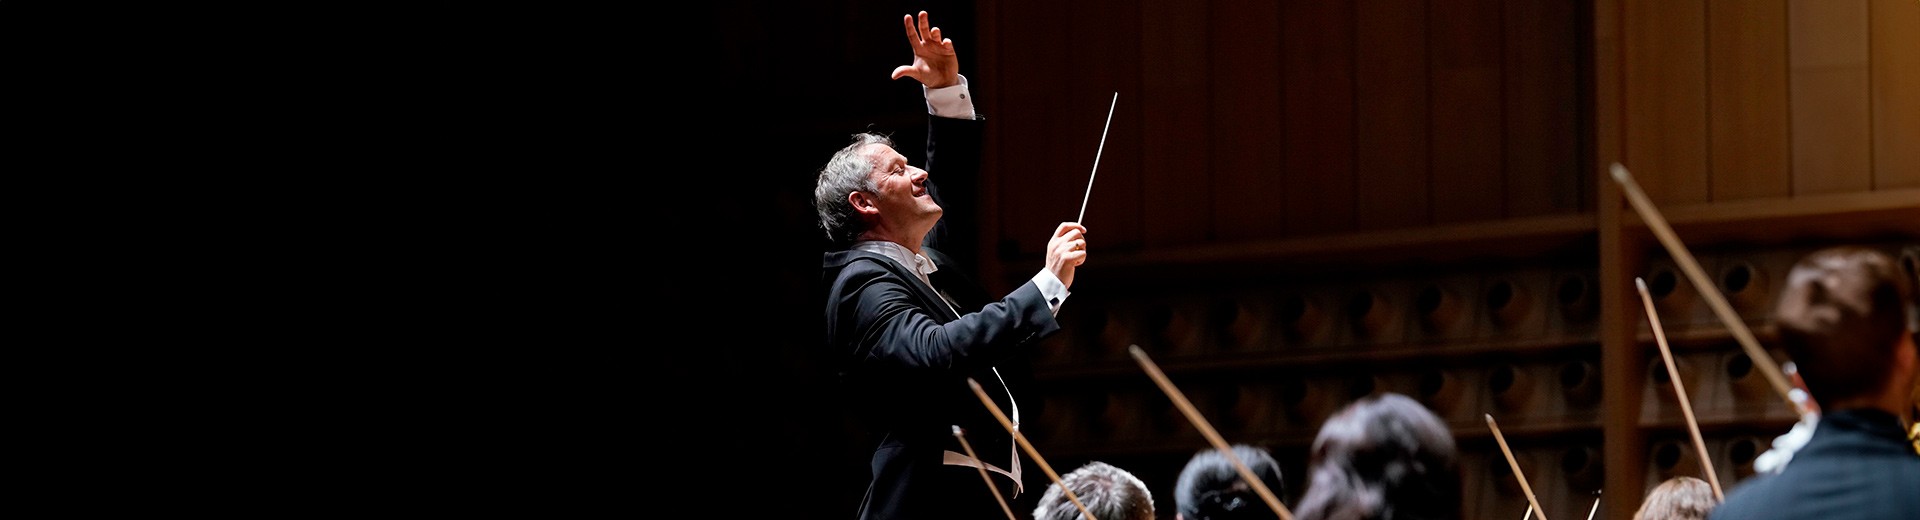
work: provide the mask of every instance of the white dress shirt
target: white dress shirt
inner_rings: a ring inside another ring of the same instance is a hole
[[[868,240],[855,243],[851,249],[875,253],[887,257],[908,270],[916,273],[917,277],[930,288],[945,297],[945,293],[932,285],[929,275],[939,268],[923,255],[917,254],[895,242],[880,240]],[[1030,279],[1039,289],[1048,302],[1052,314],[1057,316],[1060,306],[1070,294],[1065,285],[1052,273],[1044,268]],[[951,308],[957,314],[968,314],[956,308]]]
[[[977,115],[974,110],[971,96],[966,78],[962,75],[958,84],[952,86],[935,89],[922,85],[930,113],[936,116],[961,119],[976,119]]]

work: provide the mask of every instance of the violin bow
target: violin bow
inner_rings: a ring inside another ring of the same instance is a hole
[[[1536,497],[1494,419],[1490,414],[1486,414],[1485,419],[1489,427],[1527,498],[1532,509],[1538,515],[1541,520],[1548,520]]]
[[[977,381],[970,377],[966,380],[972,391],[991,413],[1013,437],[1020,447],[1027,452],[1055,484],[1059,485],[1066,497],[1090,520],[1099,520],[1090,513],[1073,492],[1024,437],[1015,426],[984,391]]]
[[[1668,223],[1638,185],[1625,167],[1615,162],[1611,167],[1611,176],[1622,186],[1624,195],[1676,262],[1698,292],[1703,295],[1711,308],[1746,352],[1749,357],[1798,417],[1804,417],[1809,410],[1791,398],[1790,386],[1778,366],[1760,346],[1747,326],[1708,277],[1697,261],[1680,241]]]
[[[1200,431],[1236,468],[1240,475],[1282,520],[1293,520],[1293,515],[1237,455],[1218,433],[1208,423],[1187,399],[1168,379],[1164,374],[1148,357],[1144,351],[1136,344],[1129,347],[1130,353],[1173,402]]]
[[[1646,284],[1643,279],[1636,277],[1635,283],[1649,319],[1650,324],[1675,393],[1687,423],[1692,441],[1716,499],[1724,501],[1725,497],[1720,483],[1707,451],[1695,416],[1672,354],[1665,337]]]
[[[983,466],[975,466],[978,471],[1009,520],[1017,520],[1014,514]],[[967,455],[977,461],[980,460],[967,441],[964,435],[964,431],[959,425],[952,425],[952,433],[960,442]]]

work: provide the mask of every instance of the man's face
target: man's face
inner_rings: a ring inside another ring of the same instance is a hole
[[[867,152],[873,160],[874,168],[870,175],[878,192],[870,194],[869,201],[878,214],[873,231],[887,238],[916,248],[921,238],[930,230],[944,211],[932,198],[925,184],[929,173],[907,163],[907,159],[892,148],[882,144],[872,144]]]

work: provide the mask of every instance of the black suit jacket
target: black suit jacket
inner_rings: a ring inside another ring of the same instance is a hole
[[[1897,417],[1880,410],[1863,409],[1826,412],[1809,440],[1778,475],[1756,477],[1730,492],[1725,502],[1711,511],[1710,520],[1791,519],[1856,520],[1912,520],[1920,517],[1920,457],[1907,442]]]
[[[990,464],[1010,470],[1015,442],[967,384],[971,377],[1005,415],[1013,415],[1013,401],[993,367],[1014,358],[1024,345],[1060,330],[1040,289],[1030,281],[999,300],[982,305],[961,295],[952,307],[904,266],[878,254],[848,250],[823,254],[823,282],[826,347],[863,423],[875,434],[876,446],[870,460],[872,475],[859,515],[863,519],[1001,518],[1005,516],[976,468],[943,464],[944,452],[967,453],[951,429],[960,425],[974,453]],[[929,133],[928,178],[973,186],[977,163],[980,122],[933,117]],[[939,265],[936,284],[950,283],[967,268],[929,246],[922,249]],[[964,239],[937,227],[926,242],[965,246]],[[1003,496],[1011,502],[1016,482],[989,472]],[[970,210],[948,192],[941,203],[952,218],[955,210]],[[960,295],[978,292],[978,285],[939,288]]]

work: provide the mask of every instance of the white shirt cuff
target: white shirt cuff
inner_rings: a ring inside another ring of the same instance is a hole
[[[1057,316],[1060,306],[1070,294],[1065,285],[1053,274],[1049,270],[1041,269],[1032,279],[1048,302],[1052,313]]]
[[[940,117],[963,119],[975,119],[974,107],[966,78],[962,75],[958,84],[936,89],[928,88],[923,84],[923,91],[931,114]]]

